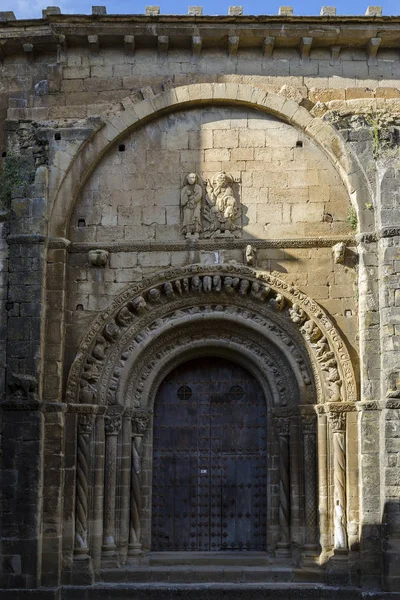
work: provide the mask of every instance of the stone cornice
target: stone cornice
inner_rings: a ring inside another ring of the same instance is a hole
[[[302,56],[305,37],[310,48],[356,47],[365,49],[367,59],[370,53],[370,41],[379,39],[379,48],[397,48],[400,25],[400,17],[374,16],[317,16],[313,17],[277,15],[241,16],[145,15],[48,15],[46,19],[28,20],[8,20],[1,23],[0,32],[0,41],[6,42],[2,50],[5,56],[21,50],[22,44],[27,43],[40,46],[39,51],[54,49],[61,44],[67,44],[73,40],[75,45],[89,46],[88,36],[99,36],[95,47],[101,47],[102,37],[108,43],[120,44],[123,48],[125,36],[134,37],[141,47],[146,46],[157,50],[157,37],[164,36],[169,37],[167,47],[192,48],[193,35],[202,39],[202,47],[222,47],[226,50],[229,36],[233,34],[238,37],[238,47],[260,47],[260,53],[265,52],[265,39],[273,40],[272,48],[297,47]]]
[[[126,252],[173,251],[185,251],[192,249],[206,250],[225,249],[244,249],[250,243],[258,249],[279,248],[299,248],[330,247],[338,243],[342,242],[349,246],[356,245],[352,236],[333,237],[326,237],[290,238],[257,240],[253,239],[230,239],[198,240],[195,242],[188,241],[174,242],[135,242],[125,241],[104,243],[100,242],[86,243],[72,242],[68,249],[70,253],[85,253],[95,249],[100,249],[112,252]]]

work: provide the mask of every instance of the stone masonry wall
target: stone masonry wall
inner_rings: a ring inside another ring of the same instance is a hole
[[[26,154],[26,187],[15,185],[7,206],[1,206],[0,225],[0,352],[0,397],[6,398],[1,417],[2,454],[1,587],[59,586],[64,528],[72,532],[73,522],[62,523],[63,504],[73,515],[74,461],[65,465],[64,452],[75,455],[76,439],[64,440],[64,385],[79,342],[98,312],[105,309],[127,285],[166,268],[197,263],[243,263],[245,243],[279,239],[279,248],[258,246],[257,268],[278,271],[281,277],[297,285],[325,309],[345,338],[360,380],[359,443],[349,461],[354,479],[358,467],[361,530],[360,553],[361,585],[395,591],[400,590],[399,426],[400,271],[399,244],[398,146],[400,118],[400,63],[396,39],[398,21],[388,36],[380,33],[389,23],[378,19],[360,23],[360,36],[369,30],[371,41],[339,45],[335,41],[343,25],[324,22],[324,44],[312,44],[304,51],[304,33],[298,36],[288,21],[288,38],[297,37],[291,48],[284,42],[256,48],[242,27],[238,47],[218,47],[215,39],[196,53],[192,47],[162,42],[163,23],[153,19],[147,41],[135,45],[120,33],[118,39],[101,35],[91,43],[87,35],[107,30],[106,22],[67,22],[64,38],[45,21],[8,24],[0,17],[0,160]],[[64,170],[104,116],[126,97],[136,101],[176,86],[200,83],[241,83],[294,100],[315,116],[331,121],[358,161],[368,183],[368,201],[357,210],[370,216],[375,225],[368,233],[361,231],[341,177],[322,150],[307,136],[277,118],[247,109],[224,106],[191,107],[159,118],[120,139],[90,175],[71,214],[65,214],[69,240],[58,240],[48,249],[47,227],[51,213],[46,169],[58,184]],[[193,170],[206,178],[223,169],[241,180],[241,198],[244,207],[243,238],[230,246],[186,245],[179,226],[179,195],[185,175]],[[329,242],[297,248],[290,239],[332,235],[348,239],[344,263],[335,263]],[[21,399],[21,381],[15,397],[11,373],[32,376],[38,386]],[[105,269],[89,266],[88,248],[107,248],[110,257]],[[318,36],[318,25],[313,24],[307,34]],[[77,35],[73,44],[65,43],[65,37]],[[211,30],[207,24],[203,29],[205,40]],[[48,143],[49,155],[39,156]],[[36,45],[42,30],[46,40]],[[42,400],[52,407],[42,411]],[[239,30],[240,20],[230,25]]]

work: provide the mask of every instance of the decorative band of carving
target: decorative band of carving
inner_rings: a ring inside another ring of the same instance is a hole
[[[55,249],[68,249],[71,243],[69,239],[63,238],[51,238],[44,235],[34,234],[16,234],[7,236],[7,241],[9,245],[16,244],[48,244],[48,248]]]
[[[315,413],[313,414],[302,414],[301,416],[301,420],[303,428],[304,433],[315,434],[316,430],[317,421],[317,417]]]
[[[79,404],[72,404],[72,403],[67,405],[67,410],[69,413],[88,414],[96,414],[99,412],[100,408],[99,406],[91,404],[83,404],[85,403]]]
[[[96,384],[113,345],[133,327],[140,331],[140,322],[153,311],[167,315],[179,297],[183,301],[186,296],[209,296],[209,303],[218,302],[218,298],[237,296],[253,303],[256,311],[258,306],[267,304],[270,310],[280,312],[297,326],[321,371],[328,391],[328,397],[331,401],[346,400],[352,402],[356,400],[355,379],[349,354],[339,334],[321,307],[295,287],[280,279],[273,273],[261,272],[250,268],[233,265],[217,265],[211,266],[193,265],[186,268],[172,269],[130,287],[111,303],[107,310],[100,314],[84,337],[70,372],[67,390],[67,399],[74,403],[79,387],[81,400],[94,403],[96,394]]]
[[[355,236],[355,240],[357,244],[363,243],[368,244],[372,243],[376,243],[378,238],[377,234],[374,232],[367,232],[363,233],[360,233]]]
[[[382,228],[379,233],[379,237],[381,238],[385,238],[396,237],[400,236],[400,227],[389,227],[387,228]]]
[[[67,412],[67,406],[65,403],[53,402],[45,402],[47,403],[43,403],[43,412],[48,413],[60,412],[63,413]]]
[[[29,399],[25,400],[16,400],[12,401],[8,400],[1,402],[0,407],[5,411],[44,411],[44,403],[38,400]]]
[[[328,418],[332,428],[333,432],[340,431],[344,431],[346,426],[346,416],[348,412],[354,412],[356,409],[356,404],[345,402],[336,403],[332,402],[327,405],[328,413]]]
[[[393,398],[386,400],[386,408],[389,409],[400,409],[400,398],[396,399],[397,398]],[[382,403],[378,403],[380,404],[381,407],[382,405]]]
[[[82,243],[72,242],[69,248],[69,253],[86,253],[90,250],[96,249],[100,249],[111,252],[132,252],[171,251],[183,251],[194,248],[203,250],[238,249],[244,249],[250,240],[242,240],[234,239],[224,240],[219,238],[216,240],[188,240],[180,242],[123,242],[97,243]],[[350,245],[354,243],[354,238],[349,236],[343,237],[332,237],[316,237],[260,240],[251,240],[251,245],[258,249],[297,248],[330,247],[340,242]]]
[[[381,410],[387,406],[387,402],[383,401],[368,400],[364,400],[364,401],[357,402],[356,407],[357,410],[362,412],[363,411],[370,411]],[[398,401],[398,405],[396,408],[400,408],[400,400]]]

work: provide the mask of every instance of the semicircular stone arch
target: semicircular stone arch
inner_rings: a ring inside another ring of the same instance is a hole
[[[282,369],[292,372],[303,402],[312,402],[307,397],[308,380],[315,379],[316,393],[309,393],[318,402],[356,401],[357,395],[354,372],[348,351],[340,333],[320,306],[295,287],[279,278],[276,274],[233,265],[219,265],[209,266],[194,265],[184,268],[170,269],[129,287],[113,301],[107,309],[98,316],[84,337],[70,371],[66,393],[67,401],[116,405],[128,389],[133,405],[140,406],[140,395],[146,387],[146,380],[139,388],[140,376],[131,371],[135,368],[143,374],[151,371],[146,357],[161,351],[166,355],[174,353],[176,344],[175,332],[187,340],[185,344],[196,343],[196,336],[206,344],[207,332],[211,335],[214,322],[218,331],[231,331],[230,341],[232,345],[248,343],[254,364],[259,360],[270,363],[271,372]],[[265,355],[263,340],[269,341],[270,355]],[[271,377],[276,391],[279,387],[279,377]],[[282,405],[288,402],[282,392]]]
[[[290,99],[245,84],[195,84],[169,90],[137,103],[127,98],[105,116],[103,124],[81,147],[68,166],[60,184],[54,191],[52,214],[50,221],[50,236],[66,237],[66,229],[74,207],[86,181],[108,151],[129,133],[161,116],[178,111],[186,110],[198,106],[227,104],[250,108],[277,117],[283,121],[292,125],[316,142],[342,179],[358,217],[359,231],[371,231],[374,227],[373,214],[364,207],[371,202],[371,187],[356,158],[340,136],[330,124],[312,116],[308,111]]]

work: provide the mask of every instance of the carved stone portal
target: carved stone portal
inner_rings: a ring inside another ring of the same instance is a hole
[[[219,172],[210,180],[204,183],[196,173],[187,174],[180,196],[181,210],[181,230],[187,239],[230,237],[240,237],[242,228],[241,207],[238,190],[238,182],[230,175],[224,172]]]

